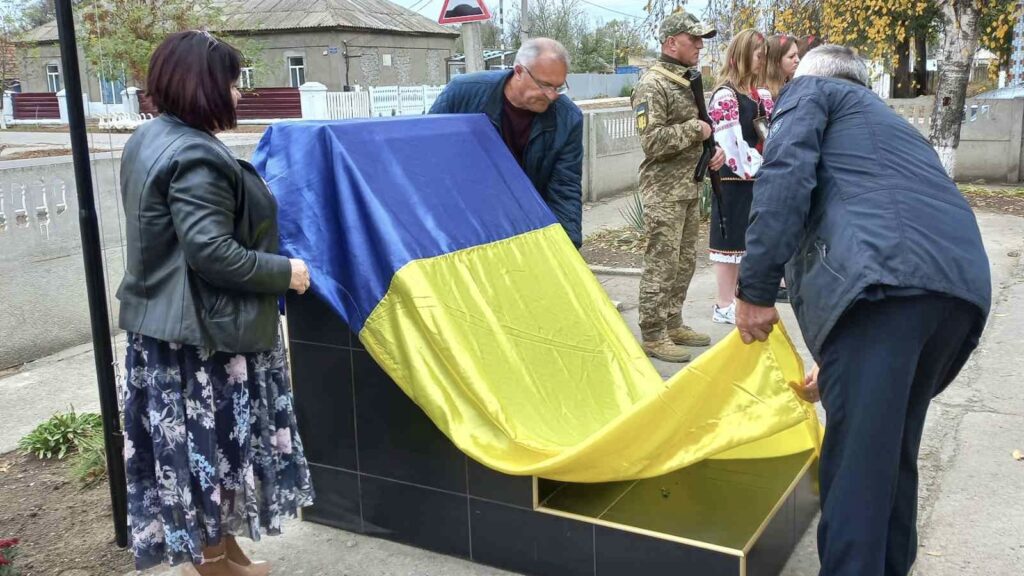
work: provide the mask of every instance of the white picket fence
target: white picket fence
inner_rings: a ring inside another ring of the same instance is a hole
[[[327,108],[330,119],[341,119],[362,118],[369,117],[370,103],[370,97],[368,92],[327,92]]]
[[[364,91],[346,92],[327,92],[327,113],[329,119],[342,119],[418,115],[426,114],[443,90],[445,86],[388,86],[384,87],[372,87]]]

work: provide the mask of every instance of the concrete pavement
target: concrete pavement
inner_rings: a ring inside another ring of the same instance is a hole
[[[46,150],[57,150],[66,149],[70,156],[70,135],[66,132],[29,132],[12,130],[0,131],[0,161],[5,160],[5,156],[17,153]],[[98,131],[90,131],[88,135],[89,148],[121,151],[131,134],[129,133],[102,133]],[[258,143],[262,133],[226,133],[217,136],[229,146],[252,144]]]
[[[1024,378],[1024,365],[1017,337],[1024,320],[1024,271],[1019,254],[1024,247],[1024,218],[980,213],[981,224],[994,275],[995,308],[981,347],[957,382],[934,403],[927,423],[921,458],[921,550],[916,573],[923,576],[1008,576],[1024,573],[1024,464],[1013,460],[1011,451],[1024,448],[1024,395],[1019,384]],[[280,574],[484,576],[511,574],[398,544],[293,520],[286,525],[284,535],[249,547],[260,557],[274,561]],[[25,366],[17,373],[0,377],[0,423],[0,452],[13,448],[18,438],[46,416],[71,404],[80,410],[98,410],[90,348],[82,347]],[[683,313],[688,323],[721,339],[731,327],[711,324],[710,315],[715,286],[709,269],[698,269]],[[637,334],[637,277],[598,276],[611,298],[623,302],[623,316]],[[584,232],[623,225],[619,211],[628,201],[626,197],[586,207]],[[818,569],[813,528],[804,537],[782,574],[789,576],[814,576]],[[806,361],[808,356],[788,305],[779,308]],[[677,365],[654,362],[666,377],[677,369]],[[152,574],[172,574],[157,569]]]

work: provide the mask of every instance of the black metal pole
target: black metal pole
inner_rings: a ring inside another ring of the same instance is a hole
[[[104,441],[114,524],[117,546],[127,547],[127,504],[126,479],[122,454],[124,441],[120,424],[109,319],[103,268],[103,257],[92,180],[76,40],[71,0],[56,0],[55,5],[65,89],[79,210],[79,220],[87,287],[95,362],[104,432]]]

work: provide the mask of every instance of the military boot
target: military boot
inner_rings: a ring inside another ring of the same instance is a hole
[[[710,346],[711,340],[709,335],[700,333],[683,324],[681,327],[669,329],[668,332],[669,337],[675,344],[683,346],[702,347]]]
[[[679,346],[673,343],[671,339],[664,338],[656,341],[644,341],[642,345],[645,352],[648,356],[668,362],[679,363],[685,363],[691,361],[691,355]]]

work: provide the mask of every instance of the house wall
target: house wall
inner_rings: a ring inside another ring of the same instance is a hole
[[[342,90],[345,84],[367,86],[442,84],[446,83],[446,59],[453,55],[455,42],[454,38],[331,31],[327,32],[294,32],[269,35],[255,35],[250,37],[261,49],[261,63],[257,65],[255,86],[289,86],[288,56],[305,56],[306,80],[320,82],[333,91]]]
[[[46,73],[47,64],[56,64],[61,71],[62,75],[61,81],[64,88],[63,67],[61,63],[59,45],[55,41],[31,46],[18,45],[16,49],[16,57],[20,71],[22,92],[48,92]],[[79,64],[83,86],[83,91],[88,93],[91,101],[100,102],[101,98],[99,78],[97,73],[93,72],[92,67],[79,49]]]
[[[349,85],[375,86],[398,85],[440,85],[446,83],[446,59],[454,55],[455,37],[405,35],[332,31],[311,31],[251,35],[246,39],[261,52],[255,68],[255,87],[272,87],[289,86],[288,56],[304,56],[306,66],[305,80],[323,83],[331,90],[342,90],[346,82],[346,67]],[[17,58],[22,74],[22,90],[26,92],[47,92],[46,65],[52,63],[60,65],[59,45],[54,42],[27,47],[18,46]],[[79,61],[82,72],[83,88],[94,102],[101,102],[100,81],[80,51]],[[348,42],[348,59],[344,43]]]

